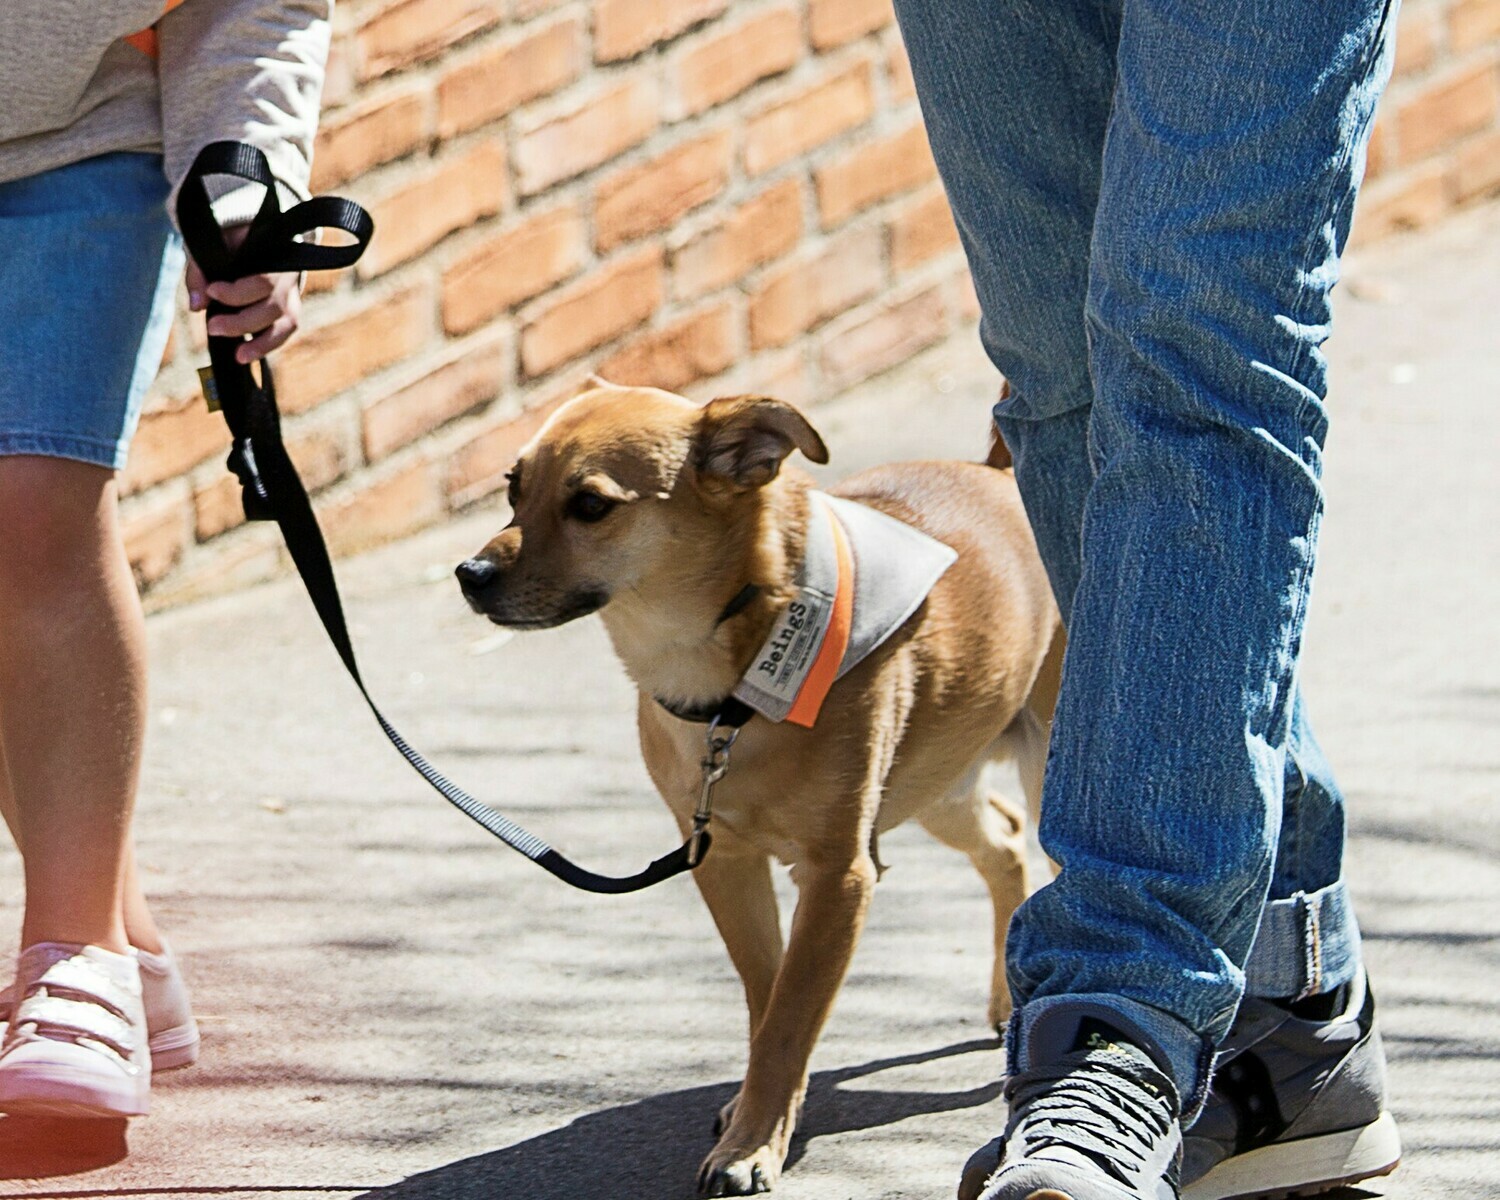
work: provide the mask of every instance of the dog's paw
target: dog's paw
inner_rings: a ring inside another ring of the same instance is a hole
[[[999,1167],[1002,1146],[1001,1139],[996,1138],[974,1152],[965,1164],[957,1190],[957,1200],[978,1200],[990,1178]]]
[[[1003,1036],[1013,1008],[1012,997],[1006,974],[1004,962],[1004,948],[1002,943],[996,947],[996,954],[992,969],[991,985],[987,1013],[990,1026]]]
[[[781,1169],[781,1157],[769,1146],[762,1146],[746,1153],[731,1148],[717,1147],[705,1160],[698,1175],[698,1194],[705,1197],[741,1196],[769,1192],[778,1181]]]
[[[727,1129],[732,1121],[735,1110],[739,1100],[739,1095],[737,1095],[721,1107],[715,1117],[713,1125],[713,1133],[715,1137],[720,1137]]]

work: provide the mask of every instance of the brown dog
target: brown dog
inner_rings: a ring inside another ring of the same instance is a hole
[[[805,1090],[809,1057],[846,972],[878,876],[877,835],[914,816],[935,837],[967,854],[990,890],[995,910],[995,958],[989,1019],[998,1025],[1010,1009],[1004,977],[1004,940],[1009,917],[1027,892],[1022,808],[984,789],[980,775],[987,762],[1015,757],[1033,810],[1039,791],[1062,644],[1058,616],[1011,473],[976,464],[934,461],[873,468],[846,481],[830,494],[885,513],[957,552],[915,611],[828,689],[811,727],[795,709],[785,722],[754,716],[741,730],[730,771],[715,791],[712,850],[693,873],[746,989],[751,1037],[748,1071],[738,1096],[720,1115],[722,1136],[701,1167],[699,1190],[713,1196],[770,1189],[779,1177]],[[640,690],[639,733],[648,771],[686,834],[698,798],[706,719],[755,671],[778,666],[787,642],[776,641],[783,623],[799,626],[800,575],[832,503],[813,492],[808,477],[781,467],[793,448],[820,464],[828,455],[819,434],[792,406],[762,397],[721,398],[701,407],[667,392],[604,386],[591,389],[560,408],[522,452],[511,477],[512,522],[458,573],[471,606],[501,626],[544,629],[599,610],[618,655]],[[772,884],[771,858],[790,864],[799,897],[785,949]]]

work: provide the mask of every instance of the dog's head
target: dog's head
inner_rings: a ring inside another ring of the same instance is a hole
[[[520,454],[509,476],[510,525],[455,571],[470,607],[500,625],[526,629],[549,628],[599,610],[624,593],[670,602],[674,592],[701,592],[700,584],[729,583],[700,578],[725,552],[724,540],[747,536],[745,517],[795,448],[817,463],[828,461],[823,440],[795,407],[760,395],[718,399],[701,407],[666,391],[606,385],[591,388],[559,408]]]

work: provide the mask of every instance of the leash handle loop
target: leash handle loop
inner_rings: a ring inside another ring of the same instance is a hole
[[[697,865],[711,840],[705,829],[634,875],[620,878],[596,874],[573,863],[554,848],[450,781],[405,740],[376,705],[361,677],[327,548],[305,489],[282,441],[272,373],[267,359],[261,361],[259,382],[249,366],[234,359],[241,337],[209,337],[209,352],[218,399],[234,440],[228,464],[241,481],[246,515],[249,520],[275,520],[315,609],[339,657],[388,739],[411,765],[446,800],[507,845],[573,887],[600,894],[622,894],[649,887]],[[358,259],[375,231],[372,219],[358,204],[337,197],[318,197],[281,212],[274,176],[262,151],[240,142],[216,142],[202,149],[179,191],[178,222],[189,250],[208,282],[224,282],[253,274],[346,267]],[[234,177],[264,186],[265,194],[242,243],[231,249],[214,217],[205,181],[214,175]],[[343,230],[353,242],[332,247],[296,240],[317,228]],[[209,315],[232,310],[212,301]]]

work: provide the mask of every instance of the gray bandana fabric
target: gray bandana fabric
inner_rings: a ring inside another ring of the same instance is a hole
[[[958,555],[952,548],[871,507],[813,490],[805,557],[798,576],[799,595],[785,607],[733,695],[770,720],[812,726],[831,684],[864,660],[910,618]]]

